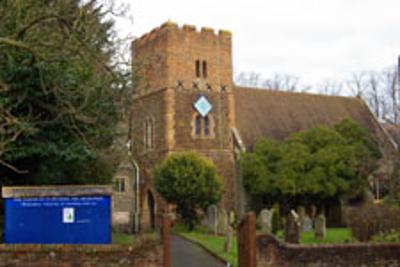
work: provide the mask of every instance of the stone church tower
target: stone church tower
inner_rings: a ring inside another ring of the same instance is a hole
[[[211,28],[203,28],[198,32],[194,26],[185,25],[181,29],[175,23],[167,22],[158,28],[136,40],[132,44],[132,59],[134,72],[137,76],[134,92],[132,107],[131,130],[132,152],[140,167],[141,182],[141,224],[145,227],[154,227],[157,223],[157,215],[164,209],[165,205],[155,191],[152,185],[152,170],[154,166],[165,158],[168,154],[181,151],[197,151],[211,159],[216,166],[223,181],[224,194],[220,205],[228,210],[235,210],[236,205],[235,164],[232,130],[235,126],[235,105],[233,95],[231,37],[231,32],[220,30],[217,34]]]

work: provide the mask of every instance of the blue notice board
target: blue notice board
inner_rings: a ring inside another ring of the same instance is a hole
[[[111,243],[111,231],[110,196],[85,196],[80,197],[56,197],[34,198],[9,198],[5,199],[5,228],[4,241],[8,244],[104,244]]]

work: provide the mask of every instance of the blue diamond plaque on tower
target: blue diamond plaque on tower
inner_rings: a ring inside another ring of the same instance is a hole
[[[195,109],[204,117],[211,111],[212,107],[212,106],[205,96],[200,96],[196,102],[194,104]]]

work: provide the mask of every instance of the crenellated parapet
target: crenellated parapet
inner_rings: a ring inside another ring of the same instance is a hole
[[[232,35],[230,31],[221,29],[217,31],[212,28],[208,27],[202,27],[199,29],[195,27],[197,26],[186,24],[180,27],[177,23],[171,21],[167,21],[160,26],[155,28],[154,29],[138,38],[133,41],[137,46],[153,41],[157,36],[162,36],[165,32],[186,33],[195,33],[200,34],[205,36],[209,36],[211,35],[216,38],[231,38]]]

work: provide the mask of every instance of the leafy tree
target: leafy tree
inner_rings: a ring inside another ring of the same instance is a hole
[[[260,140],[255,146],[252,152],[244,154],[241,162],[245,187],[252,197],[273,203],[280,202],[288,209],[299,204],[316,203],[323,203],[353,191],[361,189],[366,185],[368,176],[376,167],[376,162],[380,155],[377,143],[367,131],[350,119],[345,119],[339,123],[332,129],[324,127],[318,127],[302,132],[295,133],[282,142],[266,139]]]
[[[197,211],[200,209],[204,211],[208,206],[219,202],[222,193],[221,184],[221,179],[218,175],[215,167],[211,161],[203,156],[194,152],[184,152],[170,155],[154,170],[155,184],[156,189],[169,203],[173,203],[177,205],[177,211],[181,216],[185,224],[192,230],[198,219]]]
[[[95,0],[89,1],[72,0],[60,1],[34,0],[0,0],[0,175],[3,180],[6,176],[12,184],[37,184],[104,183],[108,182],[114,167],[111,148],[115,137],[115,125],[119,118],[118,102],[127,91],[130,74],[126,72],[125,63],[118,58],[119,46],[113,31],[113,22],[110,15],[113,10]]]

